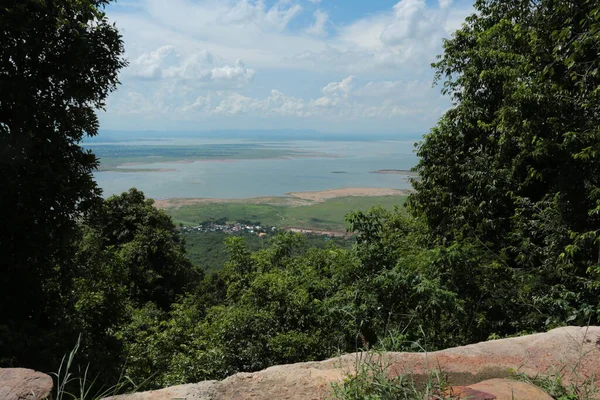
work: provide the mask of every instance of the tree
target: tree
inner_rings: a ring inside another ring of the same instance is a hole
[[[90,241],[99,243],[99,250],[113,252],[124,266],[123,281],[116,280],[112,283],[126,285],[129,299],[139,308],[148,302],[152,302],[162,309],[167,310],[182,294],[198,285],[203,275],[202,271],[194,267],[186,256],[183,239],[169,216],[154,207],[152,199],[146,199],[142,192],[131,188],[129,191],[117,196],[112,196],[86,220],[86,228],[92,231],[85,238]],[[81,273],[85,273],[84,267]]]
[[[466,242],[476,244],[515,276],[531,299],[524,307],[531,310],[538,326],[569,321],[587,322],[593,308],[598,306],[598,280],[600,260],[600,76],[600,7],[596,1],[550,0],[533,1],[525,0],[479,0],[474,3],[476,11],[444,46],[444,53],[435,65],[438,80],[444,80],[443,93],[451,95],[453,106],[425,138],[418,148],[420,180],[414,182],[416,193],[409,199],[409,206],[415,215],[424,217],[437,243],[448,244]]]
[[[31,365],[26,353],[34,356],[37,362],[42,357],[36,350],[35,336],[52,344],[53,339],[42,332],[55,332],[58,337],[59,311],[67,302],[69,271],[67,264],[73,253],[73,239],[76,235],[78,218],[88,212],[100,198],[100,192],[91,175],[97,164],[96,156],[78,145],[83,137],[98,134],[98,120],[94,110],[103,108],[108,95],[118,84],[117,73],[125,66],[123,42],[116,28],[110,24],[102,10],[109,0],[6,0],[0,8],[0,130],[0,226],[1,275],[0,280],[0,357],[1,363]]]

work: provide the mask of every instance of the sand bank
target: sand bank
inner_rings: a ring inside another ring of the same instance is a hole
[[[165,209],[172,208],[177,208],[190,205],[235,203],[242,204],[267,204],[276,205],[299,206],[323,202],[330,199],[345,197],[365,197],[394,196],[407,195],[411,190],[404,190],[388,188],[343,188],[320,191],[300,192],[294,192],[286,193],[286,196],[274,196],[239,199],[197,198],[179,198],[155,200],[156,207]]]

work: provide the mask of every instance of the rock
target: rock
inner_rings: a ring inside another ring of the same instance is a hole
[[[494,395],[497,400],[552,400],[552,397],[541,389],[533,385],[527,383],[504,379],[492,379],[468,386],[469,388]]]
[[[461,385],[485,394],[491,394],[500,399],[504,392],[491,393],[489,386],[481,387],[473,384],[491,379],[508,377],[517,372],[532,376],[543,376],[562,369],[564,373],[563,384],[580,383],[590,376],[600,376],[600,327],[563,327],[544,333],[514,338],[491,341],[429,353],[384,353],[378,361],[387,366],[388,375],[393,376],[404,374],[411,375],[418,383],[427,380],[431,372],[442,371],[447,381],[454,385]],[[338,382],[356,370],[356,365],[364,362],[365,353],[355,353],[323,361],[275,366],[259,372],[236,374],[222,381],[213,381],[118,397],[112,400],[171,400],[180,398],[187,400],[276,400],[283,399],[296,400],[325,399],[329,395],[332,382]],[[498,388],[516,388],[520,390],[525,387],[516,382],[510,382],[510,386],[498,384]]]
[[[552,397],[541,389],[533,385],[526,383],[513,380],[503,379],[491,379],[485,381],[464,387],[452,387],[448,393],[452,399],[485,400],[552,400]]]
[[[455,385],[467,385],[493,378],[506,378],[517,372],[530,376],[549,375],[556,371],[563,370],[563,383],[582,383],[587,377],[600,374],[600,327],[563,327],[543,333],[513,338],[489,341],[430,353],[390,353],[386,355],[391,365],[388,373],[395,376],[403,374],[411,375],[417,380],[426,379],[430,371],[441,370],[447,377],[448,381]]]
[[[191,384],[175,386],[159,390],[109,397],[103,400],[181,400],[210,400],[216,398],[213,387],[218,381],[206,381],[196,384]]]
[[[464,400],[462,399],[471,400],[497,400],[496,396],[492,394],[473,389],[469,387],[461,386],[456,387],[452,387],[448,390],[445,393],[444,399],[448,398],[454,400]],[[427,400],[439,399],[441,397],[433,398]]]
[[[5,400],[41,400],[50,398],[53,387],[53,382],[51,377],[43,373],[34,371],[29,369],[19,368],[0,368],[0,399]]]

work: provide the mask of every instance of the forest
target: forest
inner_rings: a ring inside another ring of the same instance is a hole
[[[97,155],[79,145],[84,137],[97,135],[99,126],[96,110],[105,108],[107,96],[118,87],[118,72],[126,66],[122,36],[102,11],[109,0],[10,0],[0,7],[0,220],[1,273],[0,278],[0,367],[26,367],[48,372],[57,371],[62,358],[80,341],[76,364],[89,367],[98,385],[111,385],[124,375],[146,389],[228,376],[239,371],[256,371],[271,365],[321,359],[361,349],[428,351],[495,338],[544,331],[561,325],[600,325],[600,4],[589,0],[475,0],[475,11],[443,46],[443,54],[434,62],[435,81],[453,104],[415,147],[420,160],[414,170],[419,177],[407,202],[391,211],[379,208],[347,214],[347,228],[357,234],[351,246],[329,245],[307,248],[301,236],[283,232],[258,249],[242,237],[228,237],[224,265],[209,273],[194,265],[186,253],[184,239],[170,217],[136,189],[104,200],[92,174],[98,166]]]

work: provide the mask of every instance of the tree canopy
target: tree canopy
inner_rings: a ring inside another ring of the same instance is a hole
[[[65,305],[68,290],[66,265],[73,252],[72,242],[77,230],[77,218],[89,211],[100,198],[100,190],[91,176],[98,163],[94,154],[78,145],[83,137],[96,135],[98,131],[97,109],[103,108],[107,96],[118,84],[118,72],[125,64],[123,42],[117,30],[107,19],[102,10],[108,0],[7,0],[0,7],[0,141],[0,226],[1,271],[0,276],[0,331],[9,330],[16,341],[0,341],[0,354],[7,356],[34,346],[21,338],[38,335],[39,330],[54,330],[56,311]]]
[[[454,104],[418,147],[420,179],[413,182],[416,192],[408,202],[413,213],[425,219],[437,243],[448,244],[467,240],[479,244],[499,263],[514,272],[539,275],[537,290],[529,293],[538,306],[565,302],[551,314],[559,320],[564,317],[587,319],[590,315],[590,304],[598,304],[589,288],[598,284],[598,268],[600,264],[600,115],[600,6],[594,1],[577,1],[479,0],[474,3],[476,11],[444,45],[444,53],[435,65],[437,81],[443,81],[443,92],[452,98]]]

